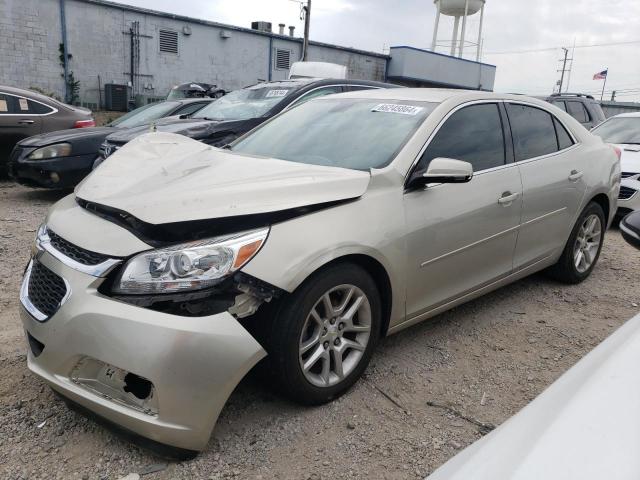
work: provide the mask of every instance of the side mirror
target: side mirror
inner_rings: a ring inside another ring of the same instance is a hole
[[[620,230],[624,239],[631,245],[640,250],[640,211],[636,211],[627,215],[620,223]]]
[[[473,166],[468,162],[447,158],[439,158],[432,159],[423,177],[429,183],[465,183],[470,181],[473,176]]]

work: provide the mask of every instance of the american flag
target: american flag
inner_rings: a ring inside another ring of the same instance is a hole
[[[608,70],[605,70],[598,73],[597,73],[593,76],[593,80],[602,80],[606,79],[608,72]]]

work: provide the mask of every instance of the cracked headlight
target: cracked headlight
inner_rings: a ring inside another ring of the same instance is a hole
[[[267,238],[269,228],[264,228],[231,235],[202,240],[144,252],[130,259],[126,264],[114,285],[113,292],[123,294],[137,294],[168,293],[206,288],[216,284],[223,278],[244,266],[259,250]]]
[[[60,143],[36,149],[28,157],[29,160],[38,160],[55,158],[63,156],[68,156],[71,152],[72,148],[69,143]]]

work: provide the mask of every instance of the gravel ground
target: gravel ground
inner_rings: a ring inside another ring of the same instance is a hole
[[[62,193],[31,190],[0,181],[0,403],[0,479],[119,479],[130,473],[141,473],[143,480],[240,478],[245,479],[311,479],[356,478],[405,479],[422,478],[482,435],[484,428],[468,420],[497,425],[509,418],[630,317],[639,312],[640,294],[634,284],[640,272],[640,255],[624,242],[616,229],[608,232],[600,261],[591,278],[579,286],[564,286],[537,274],[382,341],[365,376],[349,393],[331,404],[309,409],[291,404],[250,376],[241,383],[227,404],[206,450],[193,461],[169,462],[140,449],[88,419],[68,410],[43,383],[30,374],[25,363],[26,348],[18,313],[18,294],[20,279],[36,229],[47,209]]]

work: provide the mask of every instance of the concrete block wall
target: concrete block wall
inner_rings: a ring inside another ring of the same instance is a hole
[[[134,8],[99,0],[66,0],[67,50],[72,56],[68,66],[80,84],[80,98],[83,103],[98,103],[100,96],[98,86],[107,83],[126,84],[130,79],[130,25],[136,20],[140,26],[140,56],[138,93],[153,96],[165,96],[174,84],[192,81],[212,83],[229,91],[269,79],[278,80],[288,77],[288,71],[275,69],[275,48],[285,48],[291,51],[291,61],[299,60],[301,53],[301,39],[255,33],[245,29]],[[64,98],[64,86],[58,48],[62,40],[59,0],[0,0],[0,57],[3,63],[0,73],[0,83],[20,87],[37,87]],[[349,78],[384,80],[386,60],[384,56],[312,43],[308,59],[347,65]],[[168,29],[178,32],[178,55],[159,52],[159,29]],[[188,27],[190,34],[185,34],[184,27]]]
[[[63,97],[64,87],[63,71],[59,58],[59,46],[61,41],[59,9],[57,2],[45,0],[0,0],[0,84],[25,87],[36,87]]]

